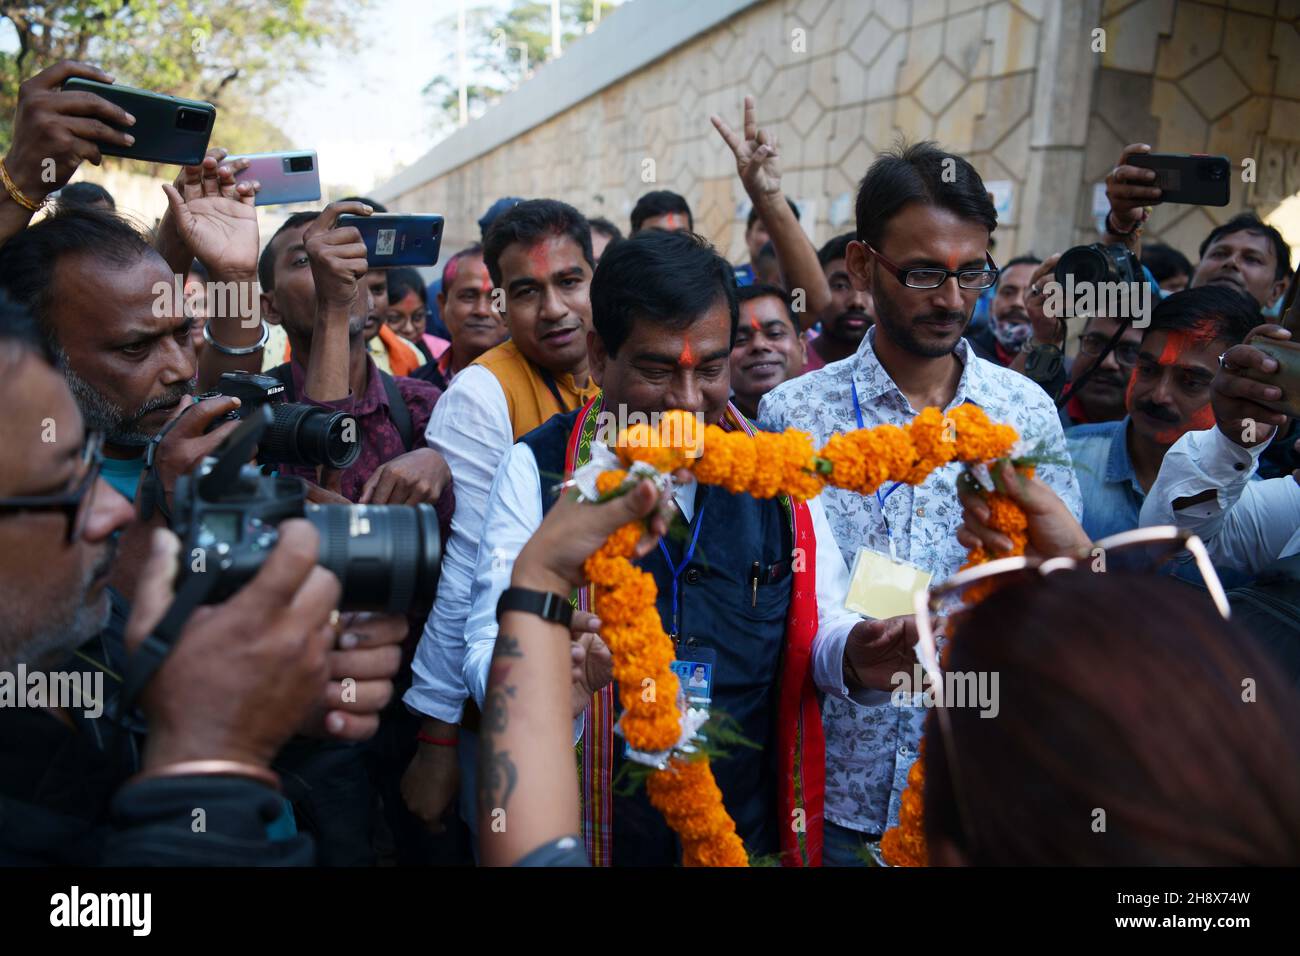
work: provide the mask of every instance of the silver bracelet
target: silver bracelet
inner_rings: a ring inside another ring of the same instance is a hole
[[[217,351],[227,355],[236,356],[248,355],[263,349],[269,340],[269,326],[267,322],[261,319],[262,333],[258,342],[253,345],[245,347],[230,347],[217,342],[211,332],[211,321],[206,322],[203,329],[204,340]]]

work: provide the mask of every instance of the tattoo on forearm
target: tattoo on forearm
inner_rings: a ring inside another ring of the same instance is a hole
[[[520,658],[524,656],[517,639],[510,635],[500,634],[497,639],[491,676],[481,724],[479,801],[482,812],[489,814],[498,809],[504,810],[517,782],[517,770],[507,750],[498,749],[497,736],[505,732],[509,721],[509,701],[515,697],[516,687],[505,682],[512,667],[498,659],[505,657]]]

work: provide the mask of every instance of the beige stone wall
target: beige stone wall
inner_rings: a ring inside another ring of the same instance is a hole
[[[1233,182],[1231,203],[1226,207],[1164,206],[1154,210],[1148,234],[1177,246],[1195,262],[1197,247],[1211,227],[1248,208],[1274,221],[1300,253],[1300,215],[1278,206],[1300,189],[1300,35],[1296,23],[1300,8],[1298,0],[1106,0],[1101,20],[1109,41],[1097,78],[1088,133],[1086,169],[1089,183],[1101,180],[1114,165],[1124,145],[1141,140],[1164,152],[1223,154],[1239,165],[1248,157],[1255,161],[1256,183]],[[1088,235],[1090,196],[1081,195],[1077,224],[1079,236]]]
[[[1163,0],[768,0],[735,17],[556,117],[389,204],[398,210],[442,212],[448,219],[447,248],[477,239],[476,218],[499,195],[555,196],[627,228],[627,214],[638,195],[653,188],[671,188],[689,198],[700,230],[737,261],[743,259],[744,198],[730,154],[707,121],[713,111],[737,125],[744,94],[757,96],[760,122],[780,136],[787,195],[809,205],[816,242],[852,228],[852,193],[873,157],[900,137],[932,138],[970,158],[986,179],[1010,184],[1011,209],[996,233],[999,259],[1033,248],[1040,254],[1091,235],[1091,191],[1128,141],[1143,140],[1164,151],[1212,151],[1261,158],[1260,186],[1234,189],[1234,204],[1225,210],[1161,209],[1152,228],[1191,254],[1207,227],[1249,203],[1268,211],[1285,195],[1300,189],[1300,149],[1288,152],[1283,141],[1300,133],[1300,74],[1278,66],[1300,51],[1300,36],[1289,21],[1300,0],[1219,3]],[[1091,29],[1106,29],[1107,52],[1093,53]],[[1263,191],[1265,156],[1278,170]],[[655,183],[641,181],[647,160],[654,163]]]

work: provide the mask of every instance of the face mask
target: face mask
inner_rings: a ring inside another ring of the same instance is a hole
[[[1008,323],[996,322],[993,329],[995,338],[1006,349],[1010,351],[1018,351],[1029,338],[1032,330],[1028,323]]]

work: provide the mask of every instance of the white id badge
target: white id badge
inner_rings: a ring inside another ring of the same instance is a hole
[[[848,594],[845,600],[846,609],[870,618],[882,619],[915,613],[914,595],[927,590],[932,577],[931,573],[908,563],[894,559],[863,547],[855,557]]]

